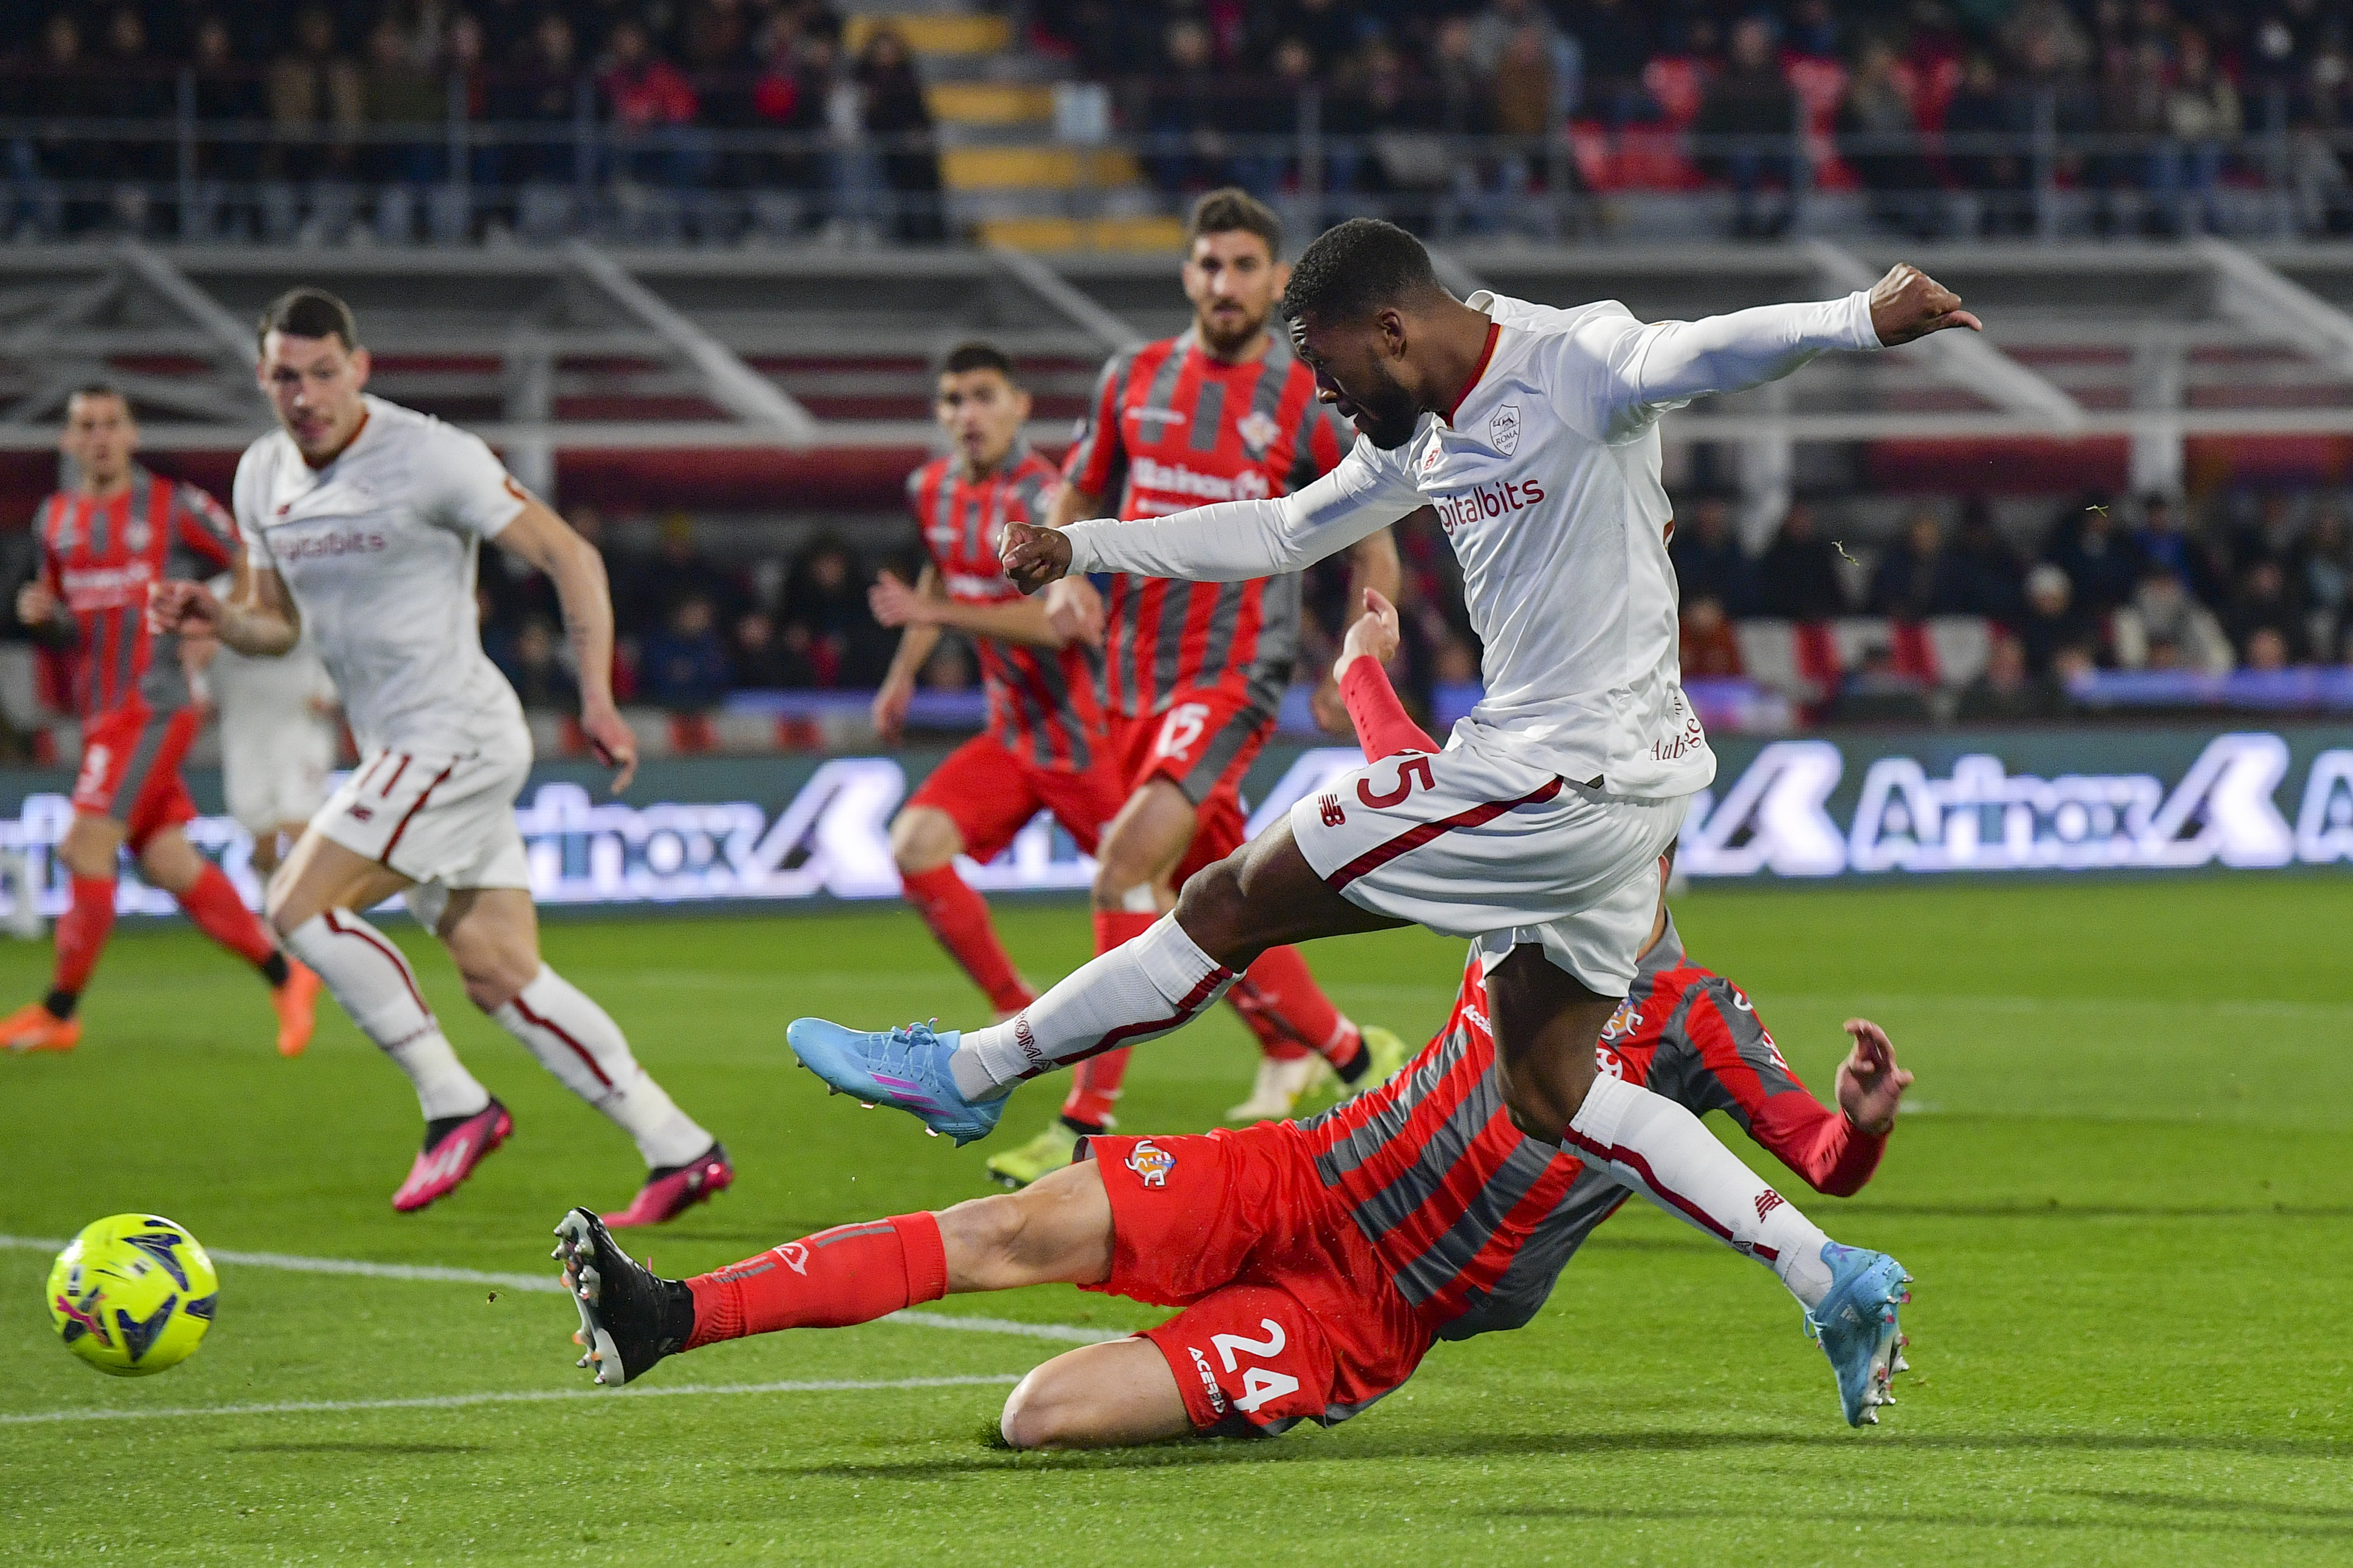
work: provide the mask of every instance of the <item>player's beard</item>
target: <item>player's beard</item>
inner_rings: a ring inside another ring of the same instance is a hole
[[[1197,311],[1196,330],[1203,347],[1215,356],[1222,358],[1240,353],[1254,341],[1265,328],[1268,314],[1265,310],[1252,315],[1246,307],[1240,307],[1239,319],[1242,323],[1237,330],[1221,327],[1217,314],[1207,310]]]
[[[1402,384],[1377,369],[1371,372],[1377,384],[1368,396],[1349,398],[1356,410],[1351,417],[1360,434],[1379,449],[1394,450],[1406,445],[1413,437],[1421,412],[1414,395]]]

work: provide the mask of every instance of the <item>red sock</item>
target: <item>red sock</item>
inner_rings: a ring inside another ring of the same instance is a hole
[[[1085,1128],[1103,1128],[1110,1126],[1128,1062],[1129,1052],[1124,1048],[1085,1059],[1074,1067],[1072,1085],[1060,1113],[1064,1119]],[[1101,955],[1141,935],[1160,919],[1157,914],[1122,910],[1097,910],[1093,916],[1096,954]]]
[[[1352,1062],[1362,1047],[1361,1035],[1355,1025],[1344,1016],[1317,985],[1296,947],[1270,948],[1254,962],[1227,997],[1257,1037],[1263,1053],[1273,1059],[1290,1060],[1318,1053],[1335,1068]]]
[[[949,865],[902,876],[903,894],[938,940],[989,998],[999,1013],[1014,1013],[1034,999],[1034,994],[1022,982],[995,932],[984,900]]]
[[[258,965],[266,963],[278,948],[263,921],[244,905],[232,882],[217,866],[207,862],[194,885],[177,896],[177,901],[198,927],[217,942]]]
[[[686,1348],[692,1349],[718,1341],[803,1327],[839,1327],[863,1323],[912,1305],[939,1300],[945,1294],[946,1272],[943,1238],[934,1215],[917,1213],[826,1230],[686,1282],[694,1299],[695,1326]]]
[[[115,918],[115,879],[74,877],[70,878],[71,905],[56,924],[53,990],[76,996],[83,990],[109,939]]]

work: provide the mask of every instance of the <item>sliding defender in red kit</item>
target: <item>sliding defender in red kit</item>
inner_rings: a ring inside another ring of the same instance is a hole
[[[1573,1152],[1517,1132],[1504,1109],[1483,968],[1474,947],[1449,1023],[1401,1075],[1313,1119],[1193,1136],[1090,1138],[1077,1163],[1016,1194],[826,1230],[691,1280],[661,1280],[628,1258],[585,1208],[565,1217],[557,1254],[582,1310],[582,1341],[602,1383],[628,1382],[668,1355],[753,1333],[853,1324],[944,1295],[1062,1281],[1184,1310],[1142,1335],[1069,1352],[1034,1369],[1011,1394],[1001,1419],[1004,1437],[1018,1447],[1120,1446],[1206,1431],[1275,1435],[1304,1419],[1329,1426],[1358,1413],[1407,1381],[1435,1342],[1525,1325],[1586,1237],[1625,1201],[1627,1188]],[[1819,1103],[1795,1077],[1743,991],[1687,956],[1662,895],[1630,994],[1596,1046],[1597,1069],[1702,1111],[1722,1110],[1814,1190],[1847,1196],[1874,1173],[1910,1078],[1876,1025],[1851,1019],[1853,1047],[1836,1073],[1836,1110]],[[1342,657],[1341,687],[1368,758],[1436,750],[1399,707],[1377,661],[1395,647],[1395,612],[1373,595]],[[1902,1362],[1899,1342],[1846,1415],[1854,1425],[1873,1424]],[[1807,1309],[1810,1331],[1840,1306],[1828,1300]],[[1672,1215],[1705,1228],[1708,1218],[1661,1203]]]
[[[286,955],[222,870],[190,844],[182,827],[197,815],[181,774],[182,762],[202,722],[181,665],[177,637],[151,634],[144,616],[151,584],[211,575],[229,568],[238,552],[236,525],[211,495],[152,473],[136,462],[138,429],[124,395],[96,384],[71,394],[60,447],[76,468],[76,483],[46,498],[34,518],[41,566],[17,594],[17,616],[39,642],[69,656],[74,706],[82,726],[82,757],[72,792],[73,820],[57,851],[70,877],[71,904],[56,926],[53,981],[47,995],[0,1020],[0,1047],[11,1052],[70,1051],[82,1037],[78,1005],[111,933],[116,910],[118,861],[127,845],[146,880],[170,893],[206,935],[257,967],[271,988],[281,1055],[299,1056],[311,1037],[319,979]]]
[[[1300,651],[1302,580],[1296,574],[1214,584],[1119,573],[1100,606],[1091,584],[1066,582],[1046,596],[1058,625],[1103,626],[1103,709],[1124,805],[1103,835],[1092,898],[1098,953],[1109,951],[1150,929],[1190,874],[1240,848],[1246,835],[1240,784],[1271,735]],[[1281,223],[1270,209],[1238,189],[1206,195],[1189,216],[1182,282],[1195,316],[1187,332],[1122,353],[1106,363],[1047,523],[1053,528],[1115,508],[1121,518],[1159,517],[1210,501],[1291,495],[1335,467],[1356,438],[1348,423],[1316,400],[1314,376],[1269,322],[1286,278]],[[1324,995],[1296,949],[1281,945],[1257,958],[1227,996],[1261,1042],[1262,1063],[1250,1096],[1227,1113],[1239,1121],[1288,1114],[1330,1066],[1347,1093],[1377,1083],[1404,1060],[1405,1046],[1389,1030],[1357,1027]],[[1029,1182],[1070,1162],[1079,1138],[1111,1128],[1128,1056],[1117,1049],[1079,1062],[1060,1119],[1029,1143],[991,1159],[990,1170],[1008,1182]],[[1350,553],[1352,589],[1397,593],[1400,566],[1386,529],[1359,541]]]

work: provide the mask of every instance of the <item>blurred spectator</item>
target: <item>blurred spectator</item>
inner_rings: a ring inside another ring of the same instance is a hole
[[[701,172],[701,161],[685,132],[697,120],[700,100],[686,76],[656,51],[644,23],[626,15],[611,28],[599,80],[615,133],[615,150],[621,170],[631,179],[654,187],[676,187],[689,184]]]
[[[498,117],[536,129],[527,139],[503,149],[507,177],[522,185],[569,188],[576,179],[575,125],[580,112],[581,67],[575,27],[561,13],[550,11],[538,19],[512,71],[502,73],[491,100]],[[537,201],[547,201],[556,194],[552,191]]]
[[[1643,80],[1654,54],[1679,49],[1684,39],[1662,36],[1666,33],[1687,33],[1693,25],[1714,26],[1713,18],[1703,13],[1696,16],[1661,13],[1654,17],[1651,7],[1635,0],[1588,0],[1575,10],[1583,68],[1585,110],[1612,129],[1658,112]]]
[[[1801,621],[1823,620],[1847,614],[1848,605],[1832,543],[1818,535],[1810,507],[1801,502],[1792,504],[1774,541],[1757,563],[1758,606],[1764,615]]]
[[[2123,536],[2106,504],[2094,500],[2063,516],[2053,526],[2045,542],[2045,557],[2068,574],[2075,605],[2087,614],[2104,615],[2124,604],[2132,595],[2139,574],[2139,554]]]
[[[1841,157],[1871,195],[1874,218],[1885,226],[1924,238],[1938,228],[1937,216],[1941,204],[1929,195],[1934,183],[1921,147],[1921,139],[1908,83],[1899,79],[1897,55],[1886,41],[1875,38],[1865,41],[1835,121]]]
[[[2161,565],[2145,574],[2129,605],[2116,611],[2113,618],[2115,646],[2119,664],[2127,668],[2179,668],[2200,673],[2228,673],[2233,663],[2232,646],[2216,617],[2190,595],[2179,574]]]
[[[642,700],[677,712],[702,712],[719,706],[729,689],[729,671],[724,649],[717,632],[715,608],[709,598],[695,595],[679,601],[662,628],[643,639],[638,662],[638,689]]]
[[[1531,23],[1511,33],[1493,74],[1492,121],[1500,135],[1535,139],[1547,134],[1556,123],[1553,111],[1556,94],[1555,64],[1547,49],[1545,30]]]
[[[1738,542],[1727,500],[1720,495],[1705,495],[1694,503],[1689,522],[1678,522],[1669,546],[1680,593],[1684,601],[1702,596],[1715,598],[1731,616],[1739,617],[1757,613],[1757,569]]]
[[[1329,66],[1352,54],[1359,41],[1359,21],[1352,7],[1336,0],[1282,0],[1265,8],[1271,17],[1266,35],[1274,38],[1293,37],[1304,44],[1315,59]]]
[[[1736,678],[1745,673],[1737,640],[1723,603],[1711,595],[1685,596],[1680,615],[1680,661],[1682,677],[1686,679]]]
[[[804,548],[786,576],[778,620],[785,629],[786,647],[807,659],[819,687],[871,688],[881,682],[893,642],[871,618],[862,577],[847,548],[838,539],[823,534]]]
[[[1468,42],[1470,61],[1480,73],[1495,80],[1499,119],[1507,105],[1514,106],[1527,130],[1506,130],[1507,134],[1542,135],[1576,114],[1582,95],[1583,55],[1578,39],[1565,31],[1538,0],[1492,0],[1472,18]]]
[[[2257,628],[2247,641],[2243,650],[2243,668],[2259,672],[2275,672],[2285,668],[2291,661],[2290,645],[2285,637],[2274,627],[2265,626]]]
[[[2107,138],[2132,139],[2143,147],[2150,146],[2168,131],[2166,67],[2163,46],[2152,40],[2130,48],[2116,47],[2104,50],[2105,61],[2098,99],[2098,131]],[[2094,184],[2106,195],[2096,216],[2103,233],[2122,226],[2128,211],[2137,208],[2137,188],[2158,172],[2152,153],[2130,150],[2126,148],[2102,152],[2089,165]],[[2161,231],[2162,221],[2155,208],[2141,216],[2141,226],[2152,232]]]
[[[2203,604],[2218,606],[2226,595],[2227,572],[2205,540],[2188,529],[2183,509],[2168,497],[2153,494],[2143,500],[2141,522],[2130,537],[2130,546],[2140,567],[2160,566],[2174,572]]]
[[[525,621],[504,647],[505,656],[497,661],[526,709],[554,710],[568,713],[576,711],[579,697],[576,680],[559,660],[557,636],[551,622],[536,616]]]
[[[1869,602],[1871,613],[1916,622],[1931,616],[1970,613],[1974,609],[1965,564],[1944,545],[1941,524],[1933,510],[1921,509],[1912,515],[1904,536],[1883,552],[1873,575]]]
[[[1925,682],[1900,670],[1891,647],[1883,644],[1872,644],[1864,649],[1856,668],[1844,676],[1835,710],[1841,721],[1926,723],[1932,717]]]
[[[2348,588],[2353,586],[2353,530],[2348,530],[2344,513],[2333,508],[2320,512],[2297,547],[2294,560],[2302,579],[2302,592],[2310,609],[2314,647],[2323,660],[2333,659],[2346,626]]]
[[[339,48],[333,14],[314,5],[301,11],[294,19],[292,46],[270,62],[267,80],[269,119],[276,135],[269,160],[269,172],[287,179],[304,180],[349,175],[353,171],[354,147],[350,136],[364,120],[364,97],[360,68]]]
[[[1983,498],[1972,498],[1964,505],[1959,532],[1950,550],[1965,582],[1966,611],[2009,624],[2015,623],[2024,607],[2022,586],[2025,569],[2017,553],[1995,526],[1991,510]]]
[[[1709,87],[1692,130],[1703,138],[1733,139],[1734,144],[1712,150],[1702,163],[1709,174],[1731,185],[1736,198],[1736,234],[1742,237],[1777,237],[1788,224],[1785,203],[1768,209],[1758,203],[1759,193],[1768,185],[1789,186],[1791,167],[1788,148],[1797,130],[1797,103],[1773,53],[1772,26],[1767,18],[1751,14],[1735,24],[1727,66]]]
[[[376,214],[378,237],[388,243],[405,243],[412,238],[416,205],[422,188],[438,183],[443,175],[448,97],[446,79],[417,63],[411,40],[389,13],[379,21],[368,37],[368,62],[362,81],[364,114],[372,132],[394,139],[371,142],[361,163],[362,170],[381,185]]]
[[[2050,673],[2062,649],[2073,647],[2098,648],[2105,641],[2096,619],[2073,605],[2071,579],[2057,564],[2046,563],[2034,567],[2026,579],[2023,611],[2017,623],[2018,637],[2031,674],[2040,679]]]
[[[1965,688],[1957,704],[1956,718],[1963,722],[2004,722],[2053,716],[2058,710],[2061,697],[2054,684],[2035,679],[2029,667],[2024,648],[2019,638],[2004,634],[1996,637],[1989,649],[1986,668]]]
[[[765,612],[752,611],[735,621],[730,663],[733,685],[739,689],[803,689],[816,685],[815,672],[803,654],[786,647],[773,619]]]
[[[2205,37],[2194,29],[2183,29],[2173,62],[2171,88],[2165,100],[2164,123],[2170,137],[2159,143],[2153,156],[2151,181],[2158,201],[2161,226],[2167,233],[2183,233],[2193,214],[2207,231],[2221,232],[2224,224],[2215,195],[2221,178],[2224,142],[2240,134],[2242,117],[2236,91],[2229,78],[2217,69]]]
[[[831,89],[833,47],[829,40],[800,38],[789,13],[777,13],[757,34],[754,48],[758,61],[746,105],[750,117],[747,128],[787,133],[800,142],[781,151],[737,153],[735,183],[772,195],[793,192],[796,207],[783,217],[786,228],[805,228],[813,212],[802,204],[825,185],[818,143],[827,127],[827,106]]]
[[[2306,610],[2294,581],[2281,562],[2264,558],[2254,563],[2242,575],[2228,610],[2227,631],[2242,659],[2250,659],[2248,651],[2254,637],[2263,631],[2275,634],[2287,651],[2288,660],[2301,660],[2305,656],[2307,630]]]
[[[150,122],[171,116],[176,109],[176,94],[170,71],[149,54],[147,26],[139,9],[121,5],[110,15],[105,28],[96,108],[108,118]],[[108,176],[117,182],[109,200],[111,226],[134,236],[147,234],[153,226],[148,198],[149,183],[162,179],[172,165],[172,149],[164,142],[142,137],[100,152]]]
[[[933,121],[906,41],[893,27],[877,26],[867,39],[855,72],[864,95],[863,125],[881,148],[882,183],[892,196],[892,232],[895,238],[911,243],[942,243],[946,235],[938,157],[933,136]]]
[[[691,597],[708,600],[716,614],[733,614],[744,597],[734,575],[703,552],[698,544],[693,520],[685,512],[673,512],[661,519],[657,550],[652,558],[632,567],[630,591],[634,624],[645,628],[670,621],[676,606]]]
[[[2031,196],[2031,169],[2021,146],[2032,130],[2033,110],[2031,100],[2012,85],[2001,81],[1993,57],[1980,50],[1968,55],[1960,84],[1947,107],[1944,126],[1948,149],[1947,163],[1959,185],[1978,195],[1978,232],[1989,237],[2030,232],[2035,216]]]

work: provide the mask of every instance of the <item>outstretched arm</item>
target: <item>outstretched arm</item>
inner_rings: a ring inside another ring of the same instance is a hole
[[[1394,655],[1401,640],[1398,614],[1391,602],[1369,588],[1363,595],[1365,612],[1349,628],[1333,670],[1349,716],[1368,762],[1406,752],[1435,752],[1440,748],[1406,712],[1382,667]]]
[[[1791,1070],[1744,995],[1728,985],[1713,986],[1694,999],[1685,1021],[1686,1037],[1700,1058],[1694,1081],[1705,1103],[1696,1109],[1722,1109],[1737,1118],[1755,1140],[1818,1191],[1845,1197],[1861,1189],[1876,1171],[1904,1092],[1914,1078],[1897,1066],[1885,1033],[1869,1020],[1851,1019],[1845,1027],[1856,1044],[1838,1071],[1835,1110],[1818,1101]],[[1654,1065],[1652,1081],[1664,1081]]]
[[[1872,288],[1832,300],[1753,308],[1690,322],[1670,321],[1634,326],[1623,316],[1597,317],[1580,334],[1607,367],[1599,433],[1612,439],[1630,434],[1655,412],[1704,395],[1738,391],[1786,376],[1824,351],[1865,351],[1901,344],[1949,327],[1982,331],[1978,318],[1961,309],[1959,297],[1908,264],[1900,264]]]
[[[1081,521],[1059,531],[1010,521],[1003,529],[1003,560],[1008,575],[1028,594],[1062,576],[1108,571],[1201,582],[1245,581],[1293,572],[1366,539],[1422,504],[1411,483],[1366,459],[1359,447],[1329,473],[1295,493],[1280,499],[1223,502],[1159,518]]]
[[[301,636],[300,616],[278,572],[255,568],[242,557],[234,564],[233,586],[226,600],[216,595],[204,582],[172,578],[151,584],[147,617],[151,632],[212,638],[248,656],[277,657],[290,651]]]

